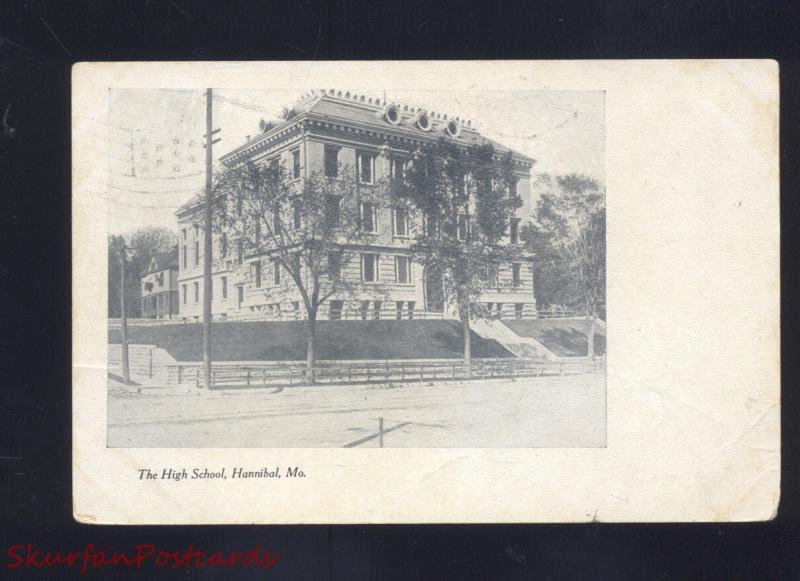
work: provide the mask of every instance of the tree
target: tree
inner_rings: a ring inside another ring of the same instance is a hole
[[[411,250],[417,261],[441,274],[443,292],[446,303],[455,305],[463,327],[464,345],[464,365],[469,374],[471,367],[470,318],[488,317],[488,312],[477,304],[477,300],[493,282],[490,272],[500,264],[510,262],[517,254],[516,249],[504,242],[510,220],[523,203],[517,192],[510,151],[499,155],[491,145],[465,146],[441,138],[432,145],[417,150],[400,175],[396,175],[392,188],[398,197],[411,203],[422,215],[422,221],[418,220]]]
[[[594,330],[599,308],[605,301],[606,261],[605,228],[605,195],[596,181],[584,175],[570,174],[557,177],[553,189],[543,192],[536,205],[533,224],[522,231],[522,236],[529,248],[535,256],[534,271],[537,282],[537,300],[538,304],[565,305],[583,312],[589,322],[587,334],[587,357],[594,357]]]
[[[122,243],[126,242],[127,250],[126,278],[125,287],[128,316],[135,318],[141,316],[140,276],[147,268],[153,255],[170,250],[177,244],[177,237],[175,233],[167,228],[148,226],[143,226],[125,235],[109,235],[108,240],[108,317],[113,318],[120,317],[120,260]]]
[[[361,223],[361,203],[378,205],[383,194],[380,188],[359,187],[353,171],[346,167],[338,167],[335,179],[316,172],[304,180],[292,180],[280,163],[261,165],[251,162],[238,166],[224,168],[217,176],[214,188],[215,202],[214,223],[216,231],[231,244],[243,243],[248,254],[257,256],[258,260],[239,266],[251,269],[246,276],[256,287],[261,286],[263,256],[268,259],[273,270],[273,283],[279,281],[279,287],[264,291],[285,300],[295,289],[300,296],[306,313],[305,332],[307,345],[306,362],[306,382],[314,384],[316,355],[315,349],[316,323],[321,305],[332,298],[352,295],[358,284],[345,276],[348,266],[359,256],[351,247],[367,241],[370,235]],[[378,291],[377,285],[371,290]]]

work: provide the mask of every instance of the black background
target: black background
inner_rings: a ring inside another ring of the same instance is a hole
[[[6,571],[8,545],[29,542],[42,549],[75,550],[90,542],[107,551],[129,550],[140,541],[176,549],[192,545],[214,550],[245,550],[257,543],[280,554],[281,562],[266,574],[252,571],[193,571],[192,578],[363,579],[800,579],[800,497],[798,485],[797,303],[795,295],[797,242],[800,103],[800,10],[795,2],[630,2],[527,2],[517,6],[504,2],[357,2],[352,0],[260,2],[102,1],[78,3],[29,1],[0,3],[0,118],[10,103],[6,120],[14,136],[0,130],[0,456],[20,458],[0,461],[0,578],[35,576],[36,571]],[[783,398],[782,497],[778,517],[773,522],[749,524],[581,525],[91,527],[75,524],[71,514],[70,241],[70,66],[83,60],[177,60],[356,59],[773,58],[781,66],[781,137]],[[69,578],[75,573],[42,571],[45,578]],[[136,572],[108,570],[104,576],[128,577]],[[153,567],[138,572],[141,578],[153,578],[157,572]],[[159,572],[169,578],[188,577],[183,572]]]

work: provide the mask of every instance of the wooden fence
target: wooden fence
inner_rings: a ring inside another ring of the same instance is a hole
[[[398,310],[393,307],[383,307],[377,312],[373,309],[369,309],[363,312],[357,309],[344,309],[337,318],[331,319],[326,311],[321,313],[320,320],[440,320],[450,318],[447,313],[417,310],[411,311],[407,309]],[[303,312],[284,311],[279,313],[255,312],[242,312],[223,315],[217,314],[213,315],[213,322],[254,322],[277,321],[299,321],[304,320]],[[584,318],[586,314],[576,311],[560,310],[540,310],[535,313],[527,311],[517,315],[514,311],[504,312],[502,318],[507,320],[516,319],[567,319]],[[128,325],[132,327],[139,326],[155,326],[181,324],[198,324],[202,322],[202,316],[182,318],[179,315],[171,319],[144,319],[140,318],[128,319]],[[122,321],[118,318],[108,318],[108,329],[119,329]]]
[[[471,376],[461,360],[399,360],[336,362],[319,362],[315,367],[316,382],[322,384],[334,384],[482,379],[510,377],[526,377],[581,374],[601,370],[604,364],[604,359],[587,360],[581,359],[553,361],[508,358],[504,359],[476,359],[472,361]],[[282,362],[260,364],[220,364],[212,366],[212,388],[286,386],[305,384],[305,363]],[[172,384],[189,384],[201,387],[203,383],[202,364],[191,364],[167,365],[167,383]]]

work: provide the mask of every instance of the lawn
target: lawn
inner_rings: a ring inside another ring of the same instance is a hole
[[[393,321],[318,321],[317,326],[316,346],[318,360],[460,358],[463,354],[462,325],[457,321],[445,320]],[[292,322],[226,322],[212,324],[212,358],[216,361],[280,361],[305,360],[306,344],[302,321]],[[128,342],[134,344],[148,344],[162,347],[178,361],[202,361],[203,325],[192,323],[128,328]],[[473,332],[471,336],[473,358],[514,357],[504,347],[495,341],[482,338]],[[110,329],[108,339],[111,344],[120,343],[120,330]]]

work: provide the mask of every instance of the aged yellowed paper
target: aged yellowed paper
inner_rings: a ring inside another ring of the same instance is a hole
[[[774,517],[780,494],[778,67],[773,61],[434,61],[428,62],[86,63],[73,68],[73,474],[75,519],[94,524],[748,521]]]

